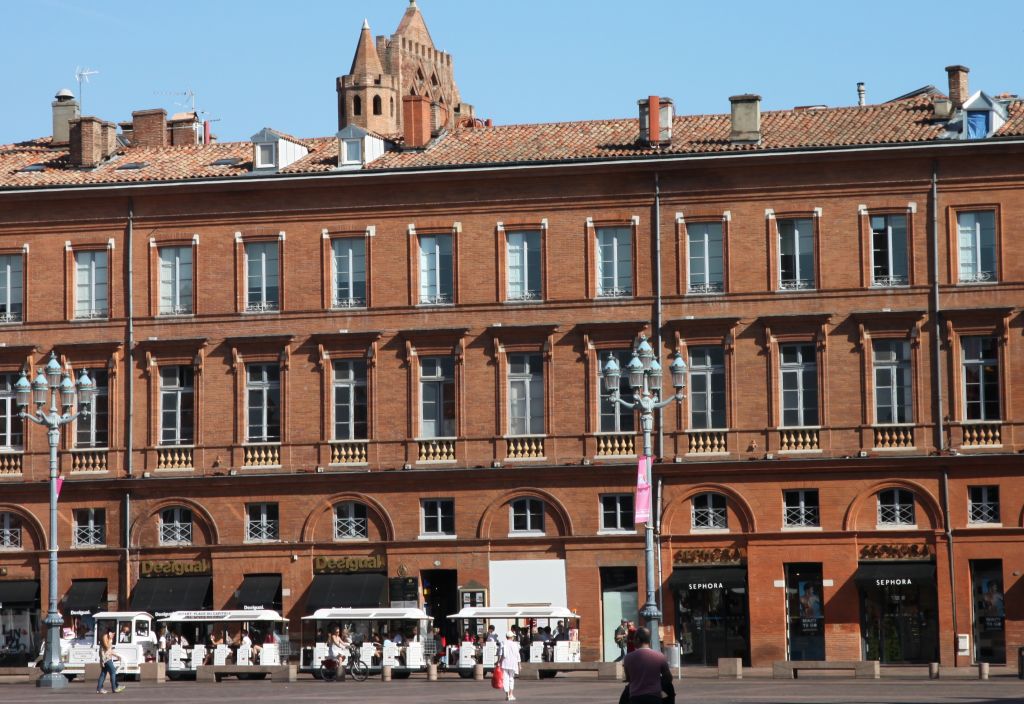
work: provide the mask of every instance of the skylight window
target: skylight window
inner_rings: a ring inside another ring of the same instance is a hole
[[[45,170],[45,165],[41,163],[37,163],[28,165],[18,170],[20,172],[41,172]]]
[[[242,160],[238,157],[228,157],[215,160],[211,165],[214,166],[231,166],[239,164]]]
[[[138,170],[143,168],[147,166],[147,162],[128,162],[118,167],[117,170]]]

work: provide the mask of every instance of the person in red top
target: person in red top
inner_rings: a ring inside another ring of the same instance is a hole
[[[627,691],[629,704],[674,704],[675,696],[672,674],[665,656],[651,648],[651,632],[646,628],[636,629],[636,650],[627,654],[623,662],[625,677],[627,688],[620,700],[626,699]],[[662,699],[662,691],[667,695],[667,699]]]
[[[636,641],[637,628],[633,622],[629,621],[627,624],[626,645],[627,653],[635,651],[637,646]]]

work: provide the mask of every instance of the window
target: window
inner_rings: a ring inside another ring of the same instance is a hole
[[[92,547],[105,545],[105,509],[82,508],[74,510],[74,526],[73,541],[75,547]]]
[[[452,235],[448,234],[437,234],[419,236],[420,258],[420,293],[419,300],[420,304],[441,305],[451,305],[454,301],[453,291],[454,283],[452,248]]]
[[[541,233],[537,231],[516,231],[507,233],[507,262],[508,274],[507,301],[530,301],[542,299],[542,294]]]
[[[163,509],[160,514],[159,541],[161,545],[170,545],[174,546],[191,545],[193,540],[193,515],[190,509],[181,506]]]
[[[962,211],[957,213],[959,264],[959,283],[973,283],[996,280],[995,211]]]
[[[271,542],[280,540],[278,507],[277,503],[256,503],[247,505],[246,542]]]
[[[962,361],[964,421],[991,421],[1000,419],[999,364],[997,339],[989,337],[961,337]]]
[[[342,164],[358,164],[362,162],[362,139],[343,139],[343,155]]]
[[[450,499],[429,499],[421,501],[422,521],[422,535],[429,536],[450,536],[455,535],[454,518],[454,501]]]
[[[691,523],[692,529],[699,530],[717,529],[728,530],[728,522],[725,495],[709,492],[695,495],[692,500],[692,518]]]
[[[276,145],[272,143],[265,143],[256,145],[256,168],[270,168],[276,166]]]
[[[917,524],[914,515],[914,494],[905,489],[888,489],[878,492],[878,526],[912,526]]]
[[[333,307],[339,308],[365,307],[366,300],[365,240],[361,238],[341,238],[332,240],[333,262]]]
[[[108,387],[108,372],[104,370],[89,371],[89,374],[96,386],[95,393],[88,416],[80,417],[76,422],[76,429],[75,448],[108,448],[108,408],[109,404]]]
[[[169,446],[192,445],[194,438],[194,389],[193,385],[194,371],[191,367],[183,365],[160,367],[160,402],[161,420],[160,443]]]
[[[75,252],[75,319],[102,318],[109,316],[108,267],[108,253],[104,250]]]
[[[362,102],[361,97],[357,95],[353,97],[353,115],[357,116],[361,115],[362,111]]]
[[[366,365],[365,361],[357,359],[335,361],[333,366],[334,380],[334,440],[367,440],[367,398]]]
[[[0,377],[0,450],[23,450],[23,422],[19,415],[19,411],[14,390],[14,385],[21,376],[15,373],[2,373]]]
[[[609,494],[601,496],[601,531],[635,531],[634,512],[634,498],[632,494]]]
[[[521,533],[544,534],[544,503],[540,499],[532,498],[521,498],[510,502],[510,533]]]
[[[246,441],[251,443],[280,442],[280,368],[275,364],[247,364],[246,368],[247,406],[247,434]]]
[[[875,411],[875,424],[913,423],[911,396],[911,368],[909,343],[901,340],[877,340],[872,342],[874,375]]]
[[[420,435],[425,438],[455,437],[456,432],[455,427],[456,416],[455,395],[454,364],[452,357],[429,357],[421,359],[420,376],[420,396],[421,412]]]
[[[17,322],[22,320],[23,314],[23,259],[21,255],[2,255],[0,259],[0,322]]]
[[[544,433],[544,387],[543,360],[541,354],[512,354],[508,356],[509,410],[509,434],[514,435],[540,435]]]
[[[969,513],[968,522],[972,524],[1000,524],[999,486],[971,486],[969,490]]]
[[[726,429],[726,409],[724,351],[722,347],[692,347],[689,352],[690,363],[689,370],[690,425],[692,429]]]
[[[783,219],[777,221],[779,240],[779,290],[815,289],[813,220],[808,217],[798,219]]]
[[[815,348],[813,344],[787,344],[780,346],[782,394],[782,426],[787,427],[802,427],[818,425],[818,380]]]
[[[335,505],[334,530],[334,540],[359,540],[368,538],[368,528],[367,509],[365,504],[353,501],[347,501]]]
[[[279,310],[280,303],[279,292],[279,246],[276,242],[253,242],[245,244],[247,289],[246,310],[254,312]]]
[[[789,490],[784,492],[784,526],[789,527],[816,527],[820,525],[818,490]]]
[[[967,139],[984,139],[990,134],[991,112],[988,110],[969,110],[967,113],[966,128],[967,126]]]
[[[602,297],[627,297],[633,295],[632,278],[632,227],[602,227],[597,229],[597,296]]]
[[[609,393],[605,389],[599,373],[598,380],[600,399],[600,432],[629,433],[635,432],[635,416],[634,411],[611,401]],[[632,358],[632,350],[614,350],[609,353],[614,355],[623,371]],[[629,385],[628,374],[624,373],[620,376],[619,394],[624,400],[631,397],[632,391]],[[603,352],[598,355],[599,369],[603,369],[604,364],[609,352]]]
[[[0,549],[21,549],[23,544],[22,541],[22,531],[20,518],[16,515],[10,512],[0,512]]]
[[[909,284],[908,267],[907,219],[905,215],[877,215],[870,217],[872,244],[872,285],[878,287],[903,286]]]
[[[160,247],[159,252],[159,315],[188,314],[192,312],[192,293],[193,289],[192,268],[192,247],[188,246],[174,247]]]
[[[379,95],[375,95],[373,98],[372,103],[373,115],[382,115],[382,101]]]
[[[721,222],[715,223],[687,223],[686,228],[687,236],[689,269],[688,276],[688,293],[718,293],[724,291],[723,258],[723,228]]]

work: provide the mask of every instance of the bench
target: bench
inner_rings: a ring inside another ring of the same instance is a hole
[[[0,682],[9,678],[19,680],[26,677],[31,683],[37,680],[43,673],[40,668],[32,666],[2,666],[0,669]]]
[[[521,663],[519,677],[525,679],[540,679],[554,676],[559,672],[571,672],[596,671],[599,680],[608,680],[621,681],[623,677],[622,662],[542,662],[540,663]]]
[[[220,682],[224,677],[237,676],[242,680],[247,675],[258,675],[264,678],[269,675],[271,680],[277,682],[297,682],[297,667],[286,665],[272,666],[253,665],[247,666],[231,665],[209,666],[199,666],[196,671],[196,682]]]
[[[853,670],[855,678],[874,679],[880,679],[880,669],[878,661],[775,661],[772,667],[772,675],[774,679],[797,679],[799,670]]]

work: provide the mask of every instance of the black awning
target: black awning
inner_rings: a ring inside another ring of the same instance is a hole
[[[238,601],[241,608],[262,609],[274,609],[280,604],[282,579],[278,573],[271,575],[246,575],[239,590]]]
[[[38,603],[39,587],[39,582],[32,580],[4,580],[0,582],[0,605],[25,605]]]
[[[669,580],[669,586],[676,591],[686,591],[728,589],[745,589],[747,571],[745,567],[737,566],[735,567],[691,567],[674,569]]]
[[[106,609],[107,589],[107,579],[92,579],[90,580],[74,580],[64,598],[63,605],[65,612],[72,616],[90,615]]]
[[[130,606],[132,610],[149,612],[158,617],[165,616],[174,611],[185,610],[204,610],[212,607],[212,576],[183,576],[181,577],[143,577],[139,579],[133,591]]]
[[[307,610],[311,612],[323,608],[349,607],[354,608],[370,608],[388,605],[388,580],[385,574],[378,573],[358,573],[354,574],[327,574],[315,575],[307,596]]]
[[[936,569],[934,563],[926,562],[873,562],[860,564],[854,576],[854,580],[860,585],[865,586],[889,587],[918,584],[934,584]]]

